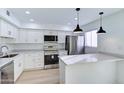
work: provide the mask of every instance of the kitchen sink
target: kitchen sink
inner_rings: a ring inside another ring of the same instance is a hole
[[[11,58],[17,56],[19,54],[10,54],[2,56],[0,58]]]

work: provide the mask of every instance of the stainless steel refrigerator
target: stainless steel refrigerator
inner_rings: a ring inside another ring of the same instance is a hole
[[[65,50],[69,51],[68,52],[68,55],[73,55],[80,54],[84,54],[85,52],[85,37],[83,36],[66,36],[65,46]]]

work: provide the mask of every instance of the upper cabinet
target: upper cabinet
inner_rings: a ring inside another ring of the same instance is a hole
[[[40,31],[30,30],[32,31],[28,31],[28,43],[43,43],[43,33]]]
[[[62,31],[56,31],[44,30],[43,32],[43,30],[27,29],[17,29],[16,27],[4,20],[0,19],[0,37],[5,37],[7,38],[3,38],[2,39],[1,41],[7,43],[44,43],[44,35],[54,35],[58,36],[58,43],[65,43],[66,34],[67,35],[71,35],[72,32]],[[4,39],[5,39],[5,41],[3,40]]]
[[[23,30],[25,29],[20,29],[18,33],[17,38],[18,38],[16,43],[43,43],[44,39],[43,41],[43,32],[42,31],[32,30],[25,30],[27,29]]]
[[[11,25],[12,24],[7,24],[8,33],[9,37],[14,38],[16,38],[17,32],[17,28]]]
[[[72,35],[72,32],[67,31],[69,32],[65,31],[59,31],[58,34],[58,43],[65,43],[65,39],[67,35]]]
[[[58,35],[58,32],[56,31],[51,31],[45,30],[44,33],[44,35]]]
[[[27,43],[27,31],[23,30],[19,30],[17,36],[16,43]]]
[[[61,31],[59,32],[58,33],[58,43],[65,43],[65,41],[66,33]]]
[[[12,25],[3,20],[0,20],[0,36],[2,37],[15,38],[16,38],[16,35],[17,31],[16,27],[15,27]]]

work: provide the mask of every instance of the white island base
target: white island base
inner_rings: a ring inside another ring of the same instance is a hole
[[[117,72],[117,65],[116,63],[123,60],[123,59],[118,58],[116,57],[100,54],[87,54],[85,55],[75,55],[60,57],[59,68],[60,66],[60,83],[63,84],[63,83],[66,84],[113,84],[117,83],[117,76],[116,78]]]

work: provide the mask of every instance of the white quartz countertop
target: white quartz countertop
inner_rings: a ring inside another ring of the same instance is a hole
[[[14,60],[10,59],[12,58],[1,58],[0,61],[0,68]]]
[[[11,52],[16,53],[25,53],[28,52],[26,53],[35,52],[43,52],[43,50],[15,50]]]
[[[124,59],[117,57],[112,56],[105,54],[98,53],[96,54],[88,54],[74,55],[60,56],[59,55],[60,60],[61,60],[67,65],[75,64],[86,63],[102,62],[111,62],[120,61],[124,60]]]
[[[15,50],[9,53],[26,53],[39,52],[44,52],[46,50],[37,50],[33,49],[35,50]],[[56,51],[63,51],[64,52],[65,51],[66,53],[66,50],[60,49]],[[49,49],[48,51],[50,51]],[[51,49],[51,51],[52,51],[52,50]]]

